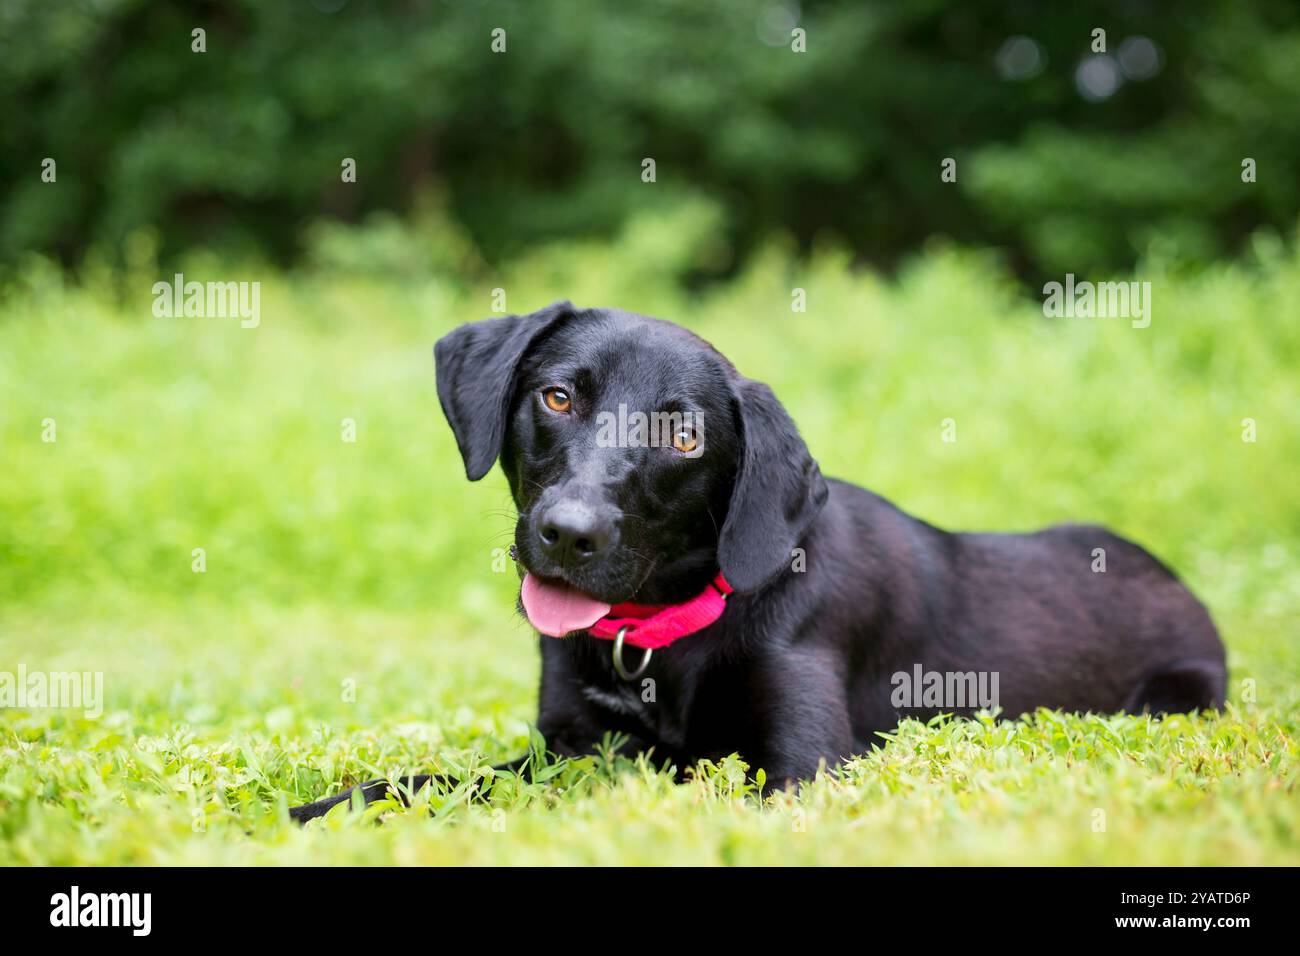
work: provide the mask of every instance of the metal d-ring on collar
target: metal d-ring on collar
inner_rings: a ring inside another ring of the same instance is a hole
[[[618,632],[613,645],[612,654],[612,660],[615,670],[624,680],[631,681],[641,676],[647,669],[653,652],[651,648],[643,648],[643,656],[640,663],[635,671],[629,672],[624,665],[622,654],[624,643],[624,638],[630,627],[624,626]]]

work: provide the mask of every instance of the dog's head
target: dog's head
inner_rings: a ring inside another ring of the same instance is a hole
[[[744,378],[706,342],[672,323],[614,310],[577,310],[565,301],[528,315],[489,319],[460,326],[435,345],[438,396],[472,481],[483,477],[499,457],[519,513],[515,534],[518,559],[526,571],[523,602],[533,624],[546,634],[588,627],[616,602],[673,603],[698,593],[720,569],[738,593],[758,589],[790,566],[792,553],[826,499],[826,484],[788,414],[765,385]]]

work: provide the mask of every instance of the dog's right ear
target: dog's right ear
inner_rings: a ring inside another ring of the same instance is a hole
[[[520,362],[536,340],[558,322],[576,311],[569,301],[561,301],[528,315],[493,318],[461,325],[440,339],[434,346],[437,391],[441,406],[454,434],[470,480],[477,481],[489,472],[501,452],[509,409]]]

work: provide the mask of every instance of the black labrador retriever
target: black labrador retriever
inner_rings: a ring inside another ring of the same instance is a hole
[[[948,533],[914,518],[863,488],[823,477],[788,414],[767,386],[745,378],[703,339],[671,323],[610,309],[580,310],[563,301],[535,313],[463,324],[436,344],[437,391],[471,480],[481,479],[499,458],[518,508],[514,553],[524,573],[520,607],[543,636],[538,729],[557,755],[587,754],[611,730],[625,735],[629,752],[647,751],[680,767],[738,752],[776,787],[808,779],[819,767],[865,751],[901,719],[998,707],[1009,717],[1044,707],[1073,711],[1176,712],[1216,707],[1225,695],[1225,652],[1207,610],[1167,568],[1140,547],[1098,526],[1066,525],[1026,534]],[[311,819],[350,796],[347,792],[291,811],[296,820]],[[385,780],[361,785],[366,800],[385,794]],[[430,778],[415,775],[406,784],[417,789]]]

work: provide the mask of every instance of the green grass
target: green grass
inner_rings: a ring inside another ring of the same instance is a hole
[[[190,262],[188,277],[262,281],[262,327],[245,331],[232,319],[153,319],[147,293],[158,272],[146,258],[120,274],[90,268],[76,282],[35,264],[4,291],[0,320],[0,671],[103,671],[105,712],[0,709],[0,863],[278,864],[283,863],[1208,863],[1300,863],[1297,735],[1300,698],[1300,509],[1295,492],[1300,401],[1300,259],[1263,245],[1252,261],[1186,277],[1147,263],[1137,277],[1153,282],[1154,318],[1148,330],[1117,320],[1047,320],[987,257],[935,247],[894,282],[855,271],[832,249],[801,262],[774,245],[731,283],[692,295],[666,280],[709,246],[708,224],[689,217],[643,220],[612,245],[551,247],[495,274],[453,248],[459,268],[345,269],[347,244],[330,238],[334,259],[299,274]],[[529,746],[538,664],[533,635],[513,614],[514,570],[494,571],[512,525],[502,477],[469,485],[436,402],[430,344],[456,323],[490,315],[490,289],[504,287],[516,312],[562,297],[668,316],[695,328],[785,400],[826,473],[863,483],[927,520],[953,528],[1026,529],[1061,520],[1103,521],[1144,544],[1174,567],[1211,608],[1229,646],[1231,705],[1221,714],[1166,719],[1038,714],[1026,720],[907,723],[879,749],[791,794],[758,801],[736,759],[704,767],[684,786],[623,757],[549,764],[541,784],[499,775],[475,804],[462,793],[424,792],[413,810],[381,806],[296,829],[283,809],[365,778],[438,767],[463,770],[519,754]],[[808,313],[790,313],[793,287],[807,289]],[[191,572],[192,548],[206,549],[207,573]],[[341,441],[341,419],[357,420],[357,442]],[[956,420],[957,442],[940,441],[943,419]],[[1258,441],[1242,442],[1242,419],[1256,420]],[[41,441],[43,419],[56,419],[57,442]]]

